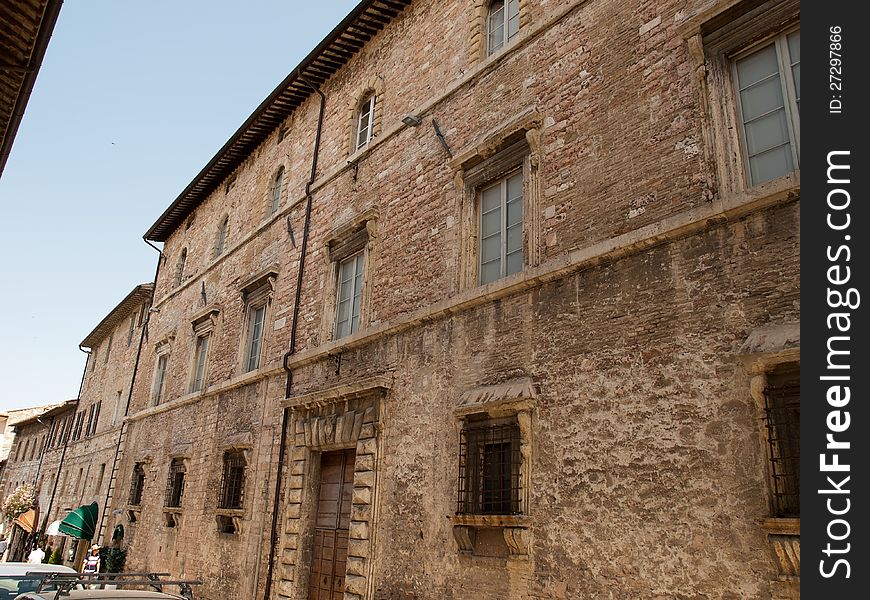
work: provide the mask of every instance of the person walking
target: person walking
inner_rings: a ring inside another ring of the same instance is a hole
[[[95,544],[91,547],[90,551],[83,564],[82,573],[98,573],[100,561],[99,554],[99,545]]]

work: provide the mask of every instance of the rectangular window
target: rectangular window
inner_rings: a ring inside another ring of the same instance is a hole
[[[265,322],[266,308],[266,304],[249,308],[248,327],[248,337],[246,346],[245,365],[245,371],[249,372],[259,368],[260,362]]]
[[[114,409],[111,423],[113,427],[117,422],[119,414],[122,401],[122,391],[118,391],[116,396]]]
[[[768,374],[764,397],[764,419],[767,435],[773,510],[775,517],[800,517],[800,496],[799,492],[800,470],[800,379],[798,366],[784,366]]]
[[[95,489],[99,492],[104,478],[106,464],[102,462],[99,466],[96,483]]]
[[[370,140],[372,136],[375,104],[375,94],[373,93],[362,101],[359,107],[357,123],[356,150],[358,150],[367,144]]]
[[[129,499],[129,504],[135,506],[141,505],[141,503],[145,480],[145,472],[143,463],[135,463],[133,471]]]
[[[177,458],[171,461],[167,483],[164,506],[168,508],[180,508],[182,504],[182,500],[184,489],[184,485],[186,470],[183,459]]]
[[[520,431],[516,419],[469,421],[462,430],[460,441],[460,460],[457,514],[481,515],[486,514],[513,515],[522,513],[520,474],[521,455],[520,450]]]
[[[110,354],[112,346],[113,340],[113,336],[111,333],[108,339],[106,350],[104,357],[104,364],[107,364],[109,361]]]
[[[523,179],[522,171],[518,171],[481,190],[480,197],[480,221],[479,276],[481,284],[490,283],[508,275],[522,271],[523,267]]]
[[[241,509],[243,504],[243,499],[245,476],[246,460],[242,451],[228,451],[224,453],[223,468],[223,472],[221,490],[221,498],[219,508],[230,509]]]
[[[735,57],[733,71],[735,79],[742,137],[742,145],[747,164],[747,175],[753,186],[790,173],[796,169],[799,161],[800,119],[799,113],[800,99],[800,29],[780,35],[763,47]]]
[[[194,364],[194,372],[191,384],[191,392],[196,392],[202,390],[204,386],[210,335],[202,335],[197,337],[195,349]]]
[[[72,435],[73,442],[77,440],[81,437],[85,414],[83,411],[77,413],[75,419],[75,423]]]
[[[162,399],[165,384],[165,380],[168,364],[169,354],[162,354],[158,356],[155,372],[154,383],[152,391],[152,397],[154,405],[158,405]]]
[[[127,343],[126,341],[127,346],[130,346],[132,342],[135,325],[136,320],[136,316],[135,314],[131,316],[127,336]]]
[[[335,338],[340,339],[353,333],[359,329],[363,280],[364,254],[360,253],[339,263],[338,274],[338,290],[335,333]]]

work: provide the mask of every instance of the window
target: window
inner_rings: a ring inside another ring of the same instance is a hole
[[[118,391],[116,396],[114,409],[113,411],[111,423],[113,427],[117,422],[122,401],[122,391]]]
[[[509,515],[520,514],[522,510],[521,501],[520,468],[521,461],[520,446],[520,431],[516,418],[508,419],[477,421],[468,421],[462,429],[460,443],[459,489],[457,503],[457,514],[480,515],[488,514]]]
[[[223,472],[221,488],[221,496],[219,508],[228,509],[241,509],[243,502],[246,462],[243,451],[237,450],[224,452],[223,467]]]
[[[363,280],[364,254],[360,253],[339,263],[338,274],[338,292],[336,314],[335,339],[339,339],[353,333],[359,329]]]
[[[777,517],[800,517],[800,496],[799,492],[800,470],[800,381],[798,365],[784,365],[768,374],[764,395],[764,420],[767,437],[773,515]]]
[[[271,192],[271,199],[269,215],[275,214],[278,210],[280,206],[283,186],[284,172],[284,166],[280,167],[272,181]]]
[[[129,499],[129,504],[135,506],[139,506],[141,503],[145,480],[145,476],[144,463],[135,463],[133,471]]]
[[[165,353],[158,356],[152,391],[153,404],[157,405],[161,402],[165,385],[165,379],[167,371],[169,354]]]
[[[77,413],[75,419],[75,423],[73,431],[72,436],[73,441],[80,439],[82,432],[84,421],[85,413],[86,412],[82,411]]]
[[[751,185],[757,185],[792,172],[799,166],[800,117],[800,29],[787,33],[781,34],[762,46],[734,57],[733,70],[738,108],[742,147],[746,163],[746,173]]]
[[[109,358],[112,346],[113,338],[113,334],[110,334],[107,343],[105,355],[103,360],[105,365],[109,362]]]
[[[101,488],[105,473],[105,469],[106,465],[105,463],[100,463],[95,487],[98,492]]]
[[[225,216],[222,220],[218,228],[215,245],[214,256],[216,258],[224,252],[228,232],[229,216]]]
[[[196,392],[202,390],[204,386],[206,370],[210,334],[197,336],[196,341],[194,357],[194,368],[193,377],[191,383],[191,392]]]
[[[356,138],[355,149],[358,150],[370,142],[373,134],[373,128],[375,108],[375,94],[371,93],[362,100],[358,107],[356,123]]]
[[[174,278],[174,284],[177,288],[183,281],[184,279],[184,271],[186,263],[187,255],[187,248],[182,248],[176,267]]]
[[[242,286],[242,294],[245,307],[244,320],[244,332],[240,349],[241,367],[243,372],[254,371],[260,367],[262,357],[265,335],[265,329],[268,307],[274,288],[277,272],[270,268],[252,277],[247,284]]]
[[[519,0],[494,0],[490,5],[487,17],[487,54],[492,55],[512,40],[519,32]]]
[[[127,341],[126,343],[129,348],[132,342],[136,318],[135,314],[131,316],[127,336]]]
[[[97,355],[97,349],[94,349],[89,357],[89,359],[91,362],[90,369],[92,373],[95,371]]]
[[[184,459],[176,458],[171,460],[167,485],[164,506],[168,508],[180,508],[182,504],[182,500],[184,489],[184,485],[186,470],[184,463]]]
[[[95,408],[95,405],[91,405],[88,409],[87,417],[84,423],[83,429],[84,429],[84,437],[90,437]]]
[[[518,171],[483,189],[480,194],[480,214],[479,229],[480,233],[479,264],[480,283],[485,284],[523,270],[523,181],[522,172]]]
[[[101,399],[93,406],[94,408],[92,417],[90,421],[90,430],[88,436],[96,434],[101,407]]]
[[[250,308],[248,318],[248,331],[245,358],[245,371],[249,372],[259,368],[262,348],[265,321],[266,305],[263,304],[258,306]]]

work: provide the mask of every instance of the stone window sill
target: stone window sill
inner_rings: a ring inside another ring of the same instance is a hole
[[[529,529],[530,517],[523,515],[455,515],[450,518],[453,525],[453,534],[459,550],[460,554],[479,557],[478,538],[486,532],[500,531],[503,539],[501,543],[508,557],[514,559],[528,559],[531,537]]]
[[[783,581],[799,581],[800,577],[800,518],[768,518],[761,523],[761,529],[766,535],[771,553],[778,570],[778,580]]]
[[[454,525],[473,527],[529,527],[531,518],[526,515],[455,515],[450,517],[451,521]]]

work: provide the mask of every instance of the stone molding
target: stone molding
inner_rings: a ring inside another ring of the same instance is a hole
[[[375,532],[376,487],[381,421],[380,413],[382,399],[391,384],[391,378],[379,376],[317,391],[285,400],[282,404],[291,408],[290,432],[283,521],[284,525],[280,541],[280,561],[276,577],[277,597],[301,600],[307,597],[310,552],[305,552],[313,538],[313,518],[316,503],[320,452],[349,448],[355,449],[351,518],[348,533],[348,547],[344,599],[349,600],[369,600],[373,591],[371,554]]]
[[[669,242],[691,236],[717,225],[777,206],[800,201],[800,171],[792,175],[697,206],[635,230],[570,251],[536,266],[486,285],[471,288],[407,314],[401,315],[394,320],[361,330],[349,336],[304,350],[290,357],[287,366],[294,369],[320,361],[328,356],[368,344],[375,340],[403,332],[421,324],[442,319],[570,275],[576,271],[617,260]],[[263,379],[284,374],[281,358],[256,370],[213,385],[202,392],[186,395],[126,417],[128,421],[139,420],[155,414],[175,409],[236,388],[256,383]]]
[[[762,529],[766,533],[772,556],[777,567],[779,579],[784,580],[799,580],[800,576],[800,518],[773,518],[765,521],[762,525]]]

